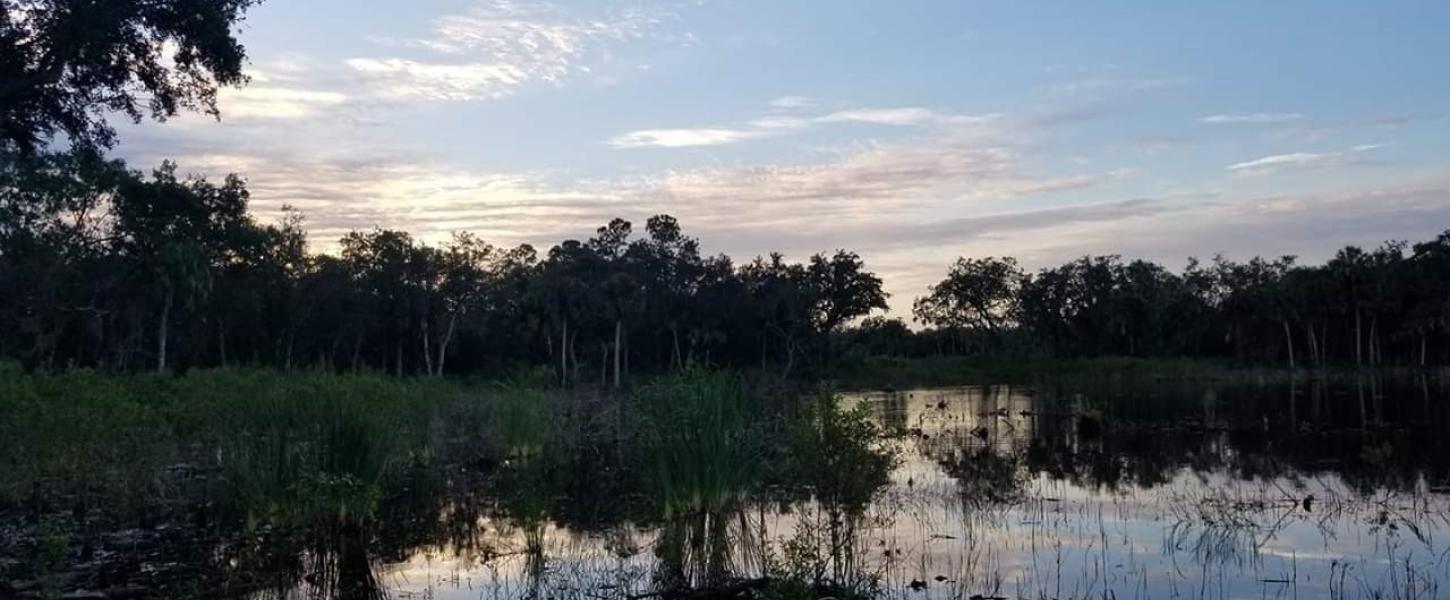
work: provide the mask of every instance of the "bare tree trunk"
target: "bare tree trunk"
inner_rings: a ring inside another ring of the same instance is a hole
[[[676,369],[682,371],[684,367],[681,354],[677,327],[671,326],[671,330],[673,345],[673,359]]]
[[[284,370],[290,372],[292,369],[292,358],[294,349],[295,333],[288,330],[287,337],[284,364]],[[323,362],[325,367],[325,359]]]
[[[395,353],[396,357],[395,370],[397,377],[403,377],[403,344],[401,336],[395,342]]]
[[[1287,319],[1282,321],[1287,346],[1289,367],[1292,370],[1296,368],[1294,347],[1289,323]]]
[[[769,335],[762,331],[761,358],[761,370],[763,374],[767,368],[767,354],[768,348],[767,344]]]
[[[1371,317],[1371,324],[1369,336],[1369,358],[1371,366],[1377,366],[1379,362],[1379,346],[1377,336],[1377,315]]]
[[[623,335],[622,319],[616,319],[614,341],[614,359],[613,366],[614,388],[619,389],[621,382],[621,350]]]
[[[567,359],[568,339],[568,322],[566,318],[562,325],[561,339],[559,348],[560,356],[560,366],[561,386],[567,387],[568,383],[568,363]]]
[[[1422,368],[1426,366],[1427,358],[1427,345],[1426,336],[1423,332],[1421,335],[1420,352],[1420,356],[1419,363]]]
[[[601,352],[600,373],[600,386],[601,390],[608,385],[609,371],[609,361],[610,349],[608,344],[601,342],[600,345]]]
[[[425,372],[426,376],[434,376],[432,355],[430,347],[430,333],[429,320],[425,318],[421,320],[422,338],[422,352],[424,360]]]
[[[447,350],[455,333],[458,315],[455,313],[450,318],[448,326],[437,350],[436,373],[438,376],[442,376],[446,357]]]
[[[570,336],[568,345],[569,359],[573,373],[571,374],[573,379],[577,380],[581,365],[577,357],[577,343],[578,331]]]
[[[360,367],[360,356],[362,341],[362,335],[360,332],[355,340],[352,355],[352,371],[357,372]]]
[[[1358,307],[1355,307],[1355,350],[1356,366],[1359,367],[1363,366],[1362,347],[1362,337],[1361,316]]]
[[[1306,330],[1308,342],[1310,346],[1312,362],[1317,366],[1323,367],[1322,357],[1317,341],[1312,323],[1306,323]]]
[[[169,320],[174,294],[170,286],[168,284],[164,297],[162,311],[158,328],[158,350],[157,369],[158,373],[165,373],[167,366],[167,356],[169,329]]]
[[[795,350],[793,340],[786,339],[784,345],[786,352],[786,361],[782,373],[782,379],[788,378],[795,361]]]
[[[221,367],[225,367],[227,364],[226,337],[226,331],[223,320],[218,319],[219,351],[219,363]]]

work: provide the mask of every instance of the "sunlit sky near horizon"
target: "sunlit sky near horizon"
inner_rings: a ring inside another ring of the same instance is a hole
[[[250,54],[251,85],[222,95],[222,122],[197,115],[121,128],[120,154],[140,169],[170,157],[186,172],[214,175],[237,171],[249,180],[255,210],[268,219],[285,203],[306,213],[314,244],[325,250],[346,230],[379,226],[404,230],[433,243],[466,229],[498,244],[532,243],[543,249],[567,237],[582,238],[616,215],[637,223],[656,213],[674,214],[705,249],[743,259],[777,250],[794,259],[838,248],[856,249],[885,280],[898,315],[959,255],[1015,255],[1031,268],[1099,252],[1155,259],[1177,269],[1187,256],[1294,254],[1318,262],[1343,244],[1375,245],[1386,239],[1425,239],[1450,225],[1450,2],[564,2],[269,0],[251,11],[240,35]]]

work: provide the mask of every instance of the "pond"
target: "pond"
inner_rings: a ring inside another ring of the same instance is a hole
[[[24,492],[0,507],[0,598],[568,598],[572,599],[835,598],[1434,598],[1450,576],[1450,378],[1429,374],[1299,378],[1237,375],[1230,382],[1111,376],[1010,385],[802,395],[726,373],[702,372],[658,379],[619,395],[535,387],[428,387],[382,379],[271,379],[225,372],[178,387],[167,402],[137,402],[138,416],[117,441],[130,449],[119,462],[81,438],[37,424],[31,464],[71,466],[8,487]],[[32,403],[68,423],[116,426],[119,402],[67,393]],[[208,397],[219,382],[261,391]]]
[[[654,591],[665,558],[659,547],[679,543],[678,536],[716,536],[693,547],[692,560],[728,570],[734,578],[760,577],[803,537],[834,556],[824,562],[838,576],[875,581],[878,596],[909,598],[1151,598],[1434,597],[1450,576],[1450,488],[1446,488],[1450,421],[1444,388],[1433,379],[1367,379],[1221,384],[1172,383],[965,387],[846,395],[843,404],[866,406],[898,457],[889,479],[858,516],[833,514],[813,502],[745,501],[738,510],[678,526],[613,523],[597,529],[562,527],[545,513],[528,525],[482,516],[467,550],[445,544],[418,547],[395,559],[375,561],[375,582],[393,598],[638,597]],[[580,497],[574,503],[610,503],[614,498]]]

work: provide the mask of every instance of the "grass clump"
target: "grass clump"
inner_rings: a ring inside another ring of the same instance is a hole
[[[760,423],[756,410],[759,404],[739,377],[728,373],[699,371],[656,381],[638,390],[632,397],[641,419],[640,448],[643,475],[665,517],[702,511],[717,511],[736,505],[751,488],[759,472],[761,436],[752,429]]]

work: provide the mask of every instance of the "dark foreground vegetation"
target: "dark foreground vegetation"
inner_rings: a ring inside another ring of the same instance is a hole
[[[593,530],[623,521],[661,529],[653,550],[660,565],[648,587],[665,591],[791,585],[803,591],[865,584],[829,575],[849,572],[821,547],[803,546],[760,579],[735,579],[736,554],[728,545],[746,502],[812,500],[819,508],[825,533],[851,527],[884,484],[894,459],[865,412],[840,409],[831,396],[762,391],[735,375],[702,372],[662,379],[614,397],[556,393],[527,382],[466,386],[452,380],[238,370],[195,371],[183,377],[114,377],[92,372],[26,376],[9,367],[0,379],[0,547],[0,596],[54,597],[84,589],[110,597],[240,597],[256,593],[283,595],[297,587],[316,597],[366,598],[384,593],[371,574],[378,560],[401,559],[418,546],[449,547],[454,553],[519,551],[543,569],[543,537],[550,526]],[[526,540],[523,549],[491,547],[483,518],[506,520]]]
[[[1341,377],[1224,384],[1125,376],[1002,387],[882,394],[855,405],[831,396],[714,371],[659,377],[612,394],[558,388],[546,370],[535,380],[489,383],[437,378],[238,368],[119,377],[90,370],[46,375],[6,366],[0,389],[0,598],[380,598],[401,586],[434,585],[397,575],[398,566],[423,555],[471,573],[494,570],[499,580],[436,581],[442,591],[484,584],[492,596],[555,598],[897,598],[930,586],[964,598],[1008,596],[997,567],[973,553],[1020,553],[1045,565],[1006,585],[1022,589],[1067,584],[1079,589],[1044,597],[1101,597],[1081,590],[1101,561],[1136,561],[1121,548],[1093,548],[1052,571],[1052,546],[1103,528],[1103,511],[1144,521],[1149,538],[1160,528],[1212,565],[1285,532],[1285,544],[1320,527],[1348,528],[1376,544],[1427,544],[1448,526],[1443,504],[1450,476],[1443,430],[1449,379],[1420,371],[1400,380],[1361,373]],[[1443,565],[1403,562],[1411,581],[1381,581],[1377,568],[1357,566],[1350,582],[1374,593],[1422,591],[1438,583]],[[942,554],[940,545],[958,545],[959,528],[1003,524],[1007,534],[960,538],[961,550]],[[1029,517],[1048,519],[1037,537],[1012,534],[1010,524]],[[1165,569],[1172,585],[1197,585],[1192,569]],[[1299,567],[1322,587],[1323,565],[1302,557]],[[1114,585],[1137,590],[1136,575]]]
[[[904,321],[872,315],[888,308],[881,281],[854,252],[840,250],[793,263],[776,254],[739,263],[725,255],[707,256],[669,215],[649,218],[643,236],[634,237],[630,222],[616,218],[587,240],[562,242],[541,254],[531,247],[499,248],[465,232],[437,247],[388,229],[349,233],[333,255],[310,252],[301,214],[289,212],[279,224],[260,224],[247,210],[248,191],[239,176],[217,183],[182,176],[169,164],[147,177],[90,152],[32,156],[6,155],[0,166],[0,326],[0,355],[33,368],[97,367],[110,371],[166,370],[243,364],[284,369],[371,370],[402,375],[439,375],[547,365],[562,384],[595,383],[616,387],[631,373],[665,373],[696,365],[757,369],[783,374],[826,372],[842,358],[942,356],[1204,358],[1225,362],[1292,367],[1443,365],[1450,359],[1450,233],[1422,243],[1390,242],[1370,252],[1348,246],[1323,266],[1297,266],[1293,259],[1193,262],[1180,274],[1153,263],[1100,255],[1025,274],[1011,258],[960,259],[928,295],[915,299],[914,314],[925,330],[913,331]]]

